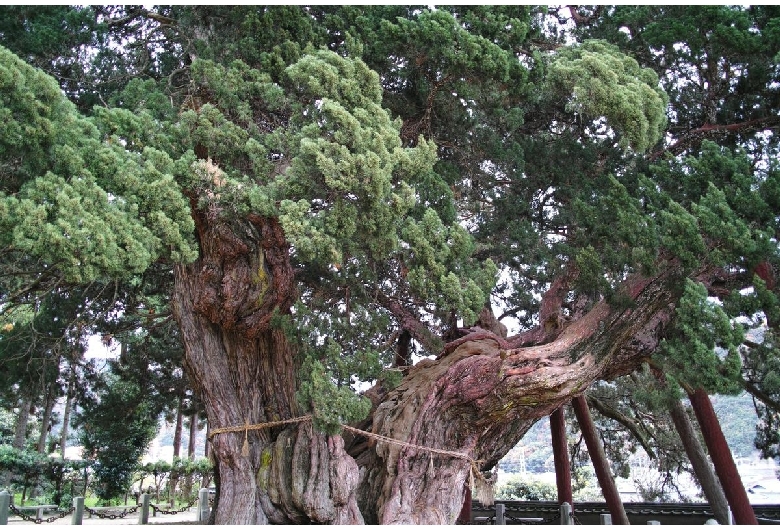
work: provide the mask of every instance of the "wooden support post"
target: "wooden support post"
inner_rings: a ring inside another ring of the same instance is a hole
[[[0,494],[0,525],[8,525],[8,521],[10,512],[11,494],[7,491],[2,491]]]
[[[140,496],[140,506],[138,524],[141,525],[145,525],[149,524],[149,516],[150,500],[151,494],[145,493]]]
[[[569,503],[573,508],[573,500],[571,471],[569,459],[569,452],[566,434],[566,426],[563,405],[550,415],[550,426],[552,439],[552,443],[558,500],[558,504]]]
[[[74,525],[83,525],[84,503],[84,497],[73,497],[73,509],[71,524]]]
[[[691,403],[717,474],[724,487],[724,491],[737,525],[757,525],[758,523],[731,453],[709,397],[702,388],[689,393]]]
[[[199,490],[198,503],[197,522],[205,524],[208,523],[209,518],[210,514],[209,499],[209,490],[206,488],[202,488]]]
[[[505,505],[501,503],[495,503],[495,525],[506,525],[505,512]]]
[[[613,519],[614,524],[623,525],[630,524],[616,486],[605,454],[589,410],[585,397],[581,394],[572,401],[573,408],[582,433],[604,497]]]
[[[721,524],[730,525],[730,513],[728,507],[728,502],[721,484],[712,468],[710,461],[694,429],[693,424],[680,400],[676,399],[669,405],[669,411],[678,434],[700,485],[713,511],[716,520]]]
[[[572,509],[571,505],[567,502],[563,502],[560,506],[560,515],[561,525],[570,525],[574,524],[572,514]]]
[[[610,514],[600,514],[600,525],[612,525],[612,519]]]

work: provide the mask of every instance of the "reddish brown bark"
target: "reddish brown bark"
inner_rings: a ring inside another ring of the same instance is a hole
[[[273,311],[286,312],[292,300],[293,286],[289,250],[279,226],[272,220],[259,218],[229,226],[201,216],[197,222],[201,251],[201,258],[192,264],[176,266],[173,307],[185,345],[185,366],[206,409],[211,429],[270,422],[297,416],[299,412],[295,396],[297,352],[281,330],[271,327],[270,322]],[[357,470],[344,453],[341,439],[315,433],[309,434],[310,428],[292,427],[249,431],[246,436],[229,433],[213,436],[210,441],[219,483],[219,496],[215,516],[216,524],[251,524],[308,522],[345,523],[361,522],[353,494]],[[241,455],[245,438],[248,445],[248,456]]]
[[[550,342],[557,337],[568,323],[563,316],[561,310],[564,302],[570,291],[570,284],[577,276],[577,271],[571,271],[554,279],[551,285],[542,297],[539,314],[540,325],[536,328],[507,339],[510,344],[514,347],[528,346]]]
[[[183,431],[183,422],[184,418],[182,408],[183,401],[181,397],[179,397],[177,408],[176,419],[174,431],[173,444],[173,457],[175,458],[180,457],[181,444]]]
[[[550,423],[555,470],[558,501],[559,505],[567,501],[573,508],[573,498],[571,472],[568,445],[566,434],[566,429],[565,416],[562,406],[554,411],[550,416]]]
[[[195,413],[190,416],[189,425],[189,432],[187,454],[187,458],[194,461],[195,457],[196,441],[198,429],[198,420],[197,413]]]
[[[618,525],[626,525],[630,524],[621,499],[613,478],[610,467],[590,413],[585,396],[579,395],[571,402],[590,456],[600,486],[608,508],[612,516],[612,523]]]
[[[721,483],[725,485],[724,492],[731,508],[736,524],[740,525],[747,524],[756,525],[758,523],[738,471],[709,397],[702,388],[689,393],[689,398],[703,435],[717,474]]]
[[[325,436],[304,423],[236,433],[219,433],[210,438],[220,490],[214,519],[217,524],[311,523],[452,524],[462,509],[465,496],[460,494],[475,464],[482,471],[490,470],[538,419],[550,414],[596,380],[628,373],[656,348],[659,336],[672,311],[673,295],[666,285],[666,275],[676,275],[674,268],[655,278],[633,277],[625,281],[624,292],[635,304],[630,308],[612,308],[602,300],[575,321],[548,330],[543,343],[516,348],[490,331],[477,330],[450,347],[437,360],[425,360],[404,370],[403,382],[394,390],[372,389],[373,413],[360,428],[398,442],[371,441],[361,435]],[[288,246],[279,225],[273,219],[257,218],[228,224],[204,213],[195,219],[202,253],[195,263],[176,266],[173,308],[186,346],[185,367],[205,407],[211,430],[297,418],[303,413],[296,400],[298,351],[282,331],[271,325],[271,315],[287,313],[296,293]],[[414,338],[435,345],[432,335],[394,300],[377,295],[378,302],[384,304]],[[559,304],[565,284],[558,282],[545,307],[551,310]],[[245,438],[248,456],[241,455]]]
[[[670,405],[670,414],[676,429],[679,435],[703,492],[708,501],[717,521],[724,526],[730,524],[729,517],[728,503],[720,483],[712,468],[707,456],[694,431],[693,426],[680,400],[674,400]]]
[[[464,487],[464,499],[462,507],[457,519],[456,524],[471,524],[472,512],[472,495],[471,488],[467,483]]]

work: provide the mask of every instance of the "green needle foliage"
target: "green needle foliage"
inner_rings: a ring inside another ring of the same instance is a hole
[[[93,121],[79,116],[73,104],[66,99],[53,79],[25,64],[6,49],[0,48],[0,86],[3,96],[0,112],[4,125],[0,138],[0,246],[6,251],[34,257],[56,266],[65,281],[72,283],[87,283],[101,277],[114,277],[141,272],[157,259],[167,257],[177,260],[191,260],[195,256],[191,233],[193,227],[188,205],[170,172],[172,161],[161,152],[151,149],[140,155],[131,154],[113,137],[102,138]]]
[[[250,219],[274,219],[288,242],[297,298],[289,314],[274,316],[300,353],[297,395],[327,431],[367,415],[369,406],[351,390],[358,381],[398,379],[400,371],[390,371],[396,338],[410,322],[420,324],[416,353],[437,354],[456,326],[470,326],[489,300],[526,332],[537,326],[542,296],[557,278],[576,278],[562,296],[561,321],[572,322],[600,300],[629,309],[616,290],[631,273],[651,275],[673,262],[680,272],[665,285],[679,300],[663,344],[652,360],[680,384],[728,393],[747,388],[764,407],[764,445],[777,444],[776,329],[780,313],[774,271],[780,270],[777,248],[780,181],[777,165],[779,10],[774,6],[605,6],[560,8],[521,6],[169,6],[103,6],[54,8],[3,7],[0,29],[0,135],[0,310],[32,323],[44,293],[85,283],[115,281],[118,302],[103,306],[107,329],[120,328],[116,313],[167,309],[174,264],[191,263],[200,252],[196,220],[240,235]],[[160,320],[129,314],[126,321],[137,327],[158,325]],[[266,269],[260,266],[256,281],[270,289]]]
[[[582,115],[587,119],[593,120],[604,117],[609,125],[622,135],[620,145],[644,152],[659,141],[666,127],[666,106],[669,98],[658,85],[658,77],[652,70],[640,67],[636,60],[626,55],[613,45],[596,41],[587,41],[581,45],[569,48],[561,52],[548,67],[548,89],[558,97],[565,98],[567,111]]]
[[[679,304],[674,330],[662,345],[656,363],[664,368],[666,374],[693,388],[702,388],[712,393],[736,393],[740,391],[739,379],[741,372],[741,358],[737,350],[745,337],[741,327],[733,323],[722,309],[707,299],[707,292],[704,287],[689,280]]]

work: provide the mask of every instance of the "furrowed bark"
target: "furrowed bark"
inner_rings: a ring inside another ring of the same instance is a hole
[[[490,331],[476,330],[448,347],[437,360],[425,360],[407,369],[400,385],[391,391],[376,388],[368,392],[374,404],[373,413],[360,427],[371,433],[368,437],[352,432],[337,437],[314,432],[310,423],[279,424],[256,430],[220,433],[220,429],[277,422],[302,416],[296,399],[298,360],[296,346],[271,322],[274,314],[286,314],[295,298],[294,278],[285,237],[276,220],[257,217],[229,224],[203,214],[195,218],[202,253],[196,263],[176,266],[173,308],[186,347],[185,367],[205,407],[209,421],[211,447],[219,489],[214,518],[216,524],[313,523],[452,524],[462,509],[464,487],[472,472],[489,471],[539,418],[546,416],[582,392],[595,380],[629,373],[652,353],[674,306],[666,276],[677,277],[673,267],[657,278],[631,277],[625,283],[625,292],[634,305],[616,309],[601,301],[586,314],[546,335],[549,342],[517,348]],[[423,334],[408,317],[403,323],[415,339]]]
[[[248,424],[260,424],[293,418],[300,415],[295,395],[296,387],[297,352],[282,331],[271,326],[272,314],[289,310],[294,290],[288,248],[280,228],[273,220],[256,218],[247,223],[229,226],[201,217],[197,222],[202,257],[193,264],[176,266],[173,308],[186,346],[185,367],[206,409],[211,431]],[[354,496],[357,470],[353,460],[345,455],[341,439],[311,432],[311,425],[283,425],[272,428],[235,433],[222,433],[211,436],[210,443],[219,483],[219,494],[214,520],[216,524],[316,523],[362,523]]]
[[[631,309],[612,309],[605,303],[599,303],[586,315],[563,329],[556,340],[548,344],[507,350],[501,337],[485,337],[460,343],[453,351],[434,361],[425,359],[410,369],[400,386],[389,392],[371,393],[376,407],[372,417],[363,427],[372,433],[403,441],[407,446],[363,439],[359,436],[349,437],[348,449],[364,472],[358,490],[358,502],[367,524],[450,524],[454,522],[462,505],[461,485],[468,477],[471,464],[468,459],[434,453],[430,449],[458,452],[477,462],[481,470],[490,470],[537,420],[579,395],[596,379],[615,377],[631,371],[655,348],[664,324],[669,320],[671,307],[663,277],[652,280],[635,278],[627,283],[627,291],[636,303]]]

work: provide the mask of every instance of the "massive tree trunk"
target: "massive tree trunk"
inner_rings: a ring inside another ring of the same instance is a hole
[[[211,430],[290,419],[300,415],[295,396],[297,359],[296,350],[283,331],[271,325],[273,314],[287,312],[293,300],[293,276],[288,247],[278,223],[271,219],[257,218],[230,226],[200,217],[197,224],[202,257],[192,264],[175,268],[174,311],[186,345],[185,366],[205,406]],[[220,485],[215,518],[216,524],[252,524],[309,522],[354,523],[361,522],[353,494],[357,480],[357,466],[344,452],[342,438],[316,433],[308,424],[212,435],[211,448]]]
[[[303,413],[296,400],[298,358],[295,344],[271,322],[273,315],[289,312],[295,293],[289,250],[280,226],[273,219],[257,218],[229,225],[205,216],[196,219],[202,256],[194,263],[175,268],[174,311],[186,345],[185,366],[207,411],[219,490],[214,521],[218,524],[307,523],[452,524],[463,506],[463,484],[492,468],[534,423],[584,391],[596,379],[630,373],[656,347],[660,331],[669,318],[673,300],[664,277],[627,279],[624,292],[633,302],[632,307],[614,308],[600,301],[584,316],[546,332],[544,343],[515,348],[501,336],[479,330],[454,342],[435,360],[426,360],[406,369],[401,385],[391,390],[376,387],[367,392],[374,405],[370,418],[339,436],[320,434],[309,422],[273,423],[300,418]],[[241,426],[270,423],[266,428],[245,429]]]

